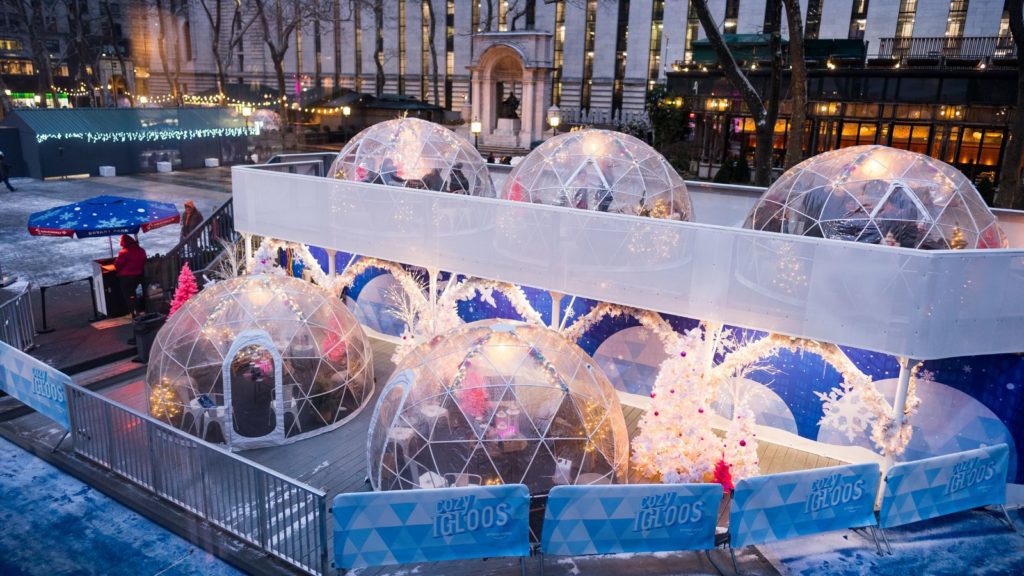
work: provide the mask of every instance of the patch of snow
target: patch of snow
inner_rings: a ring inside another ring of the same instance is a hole
[[[578,576],[580,573],[580,571],[572,557],[562,557],[564,558],[559,558],[556,562],[557,565],[567,567],[568,572],[566,572],[572,576]]]

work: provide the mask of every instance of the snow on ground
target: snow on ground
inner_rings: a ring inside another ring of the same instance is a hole
[[[804,575],[882,575],[907,576],[919,574],[940,575],[1013,575],[1024,574],[1024,535],[1012,532],[996,514],[983,511],[971,511],[886,530],[894,555],[879,557],[868,534],[840,531],[757,546],[761,551],[783,574]],[[1024,525],[1024,520],[1018,510],[1009,513],[1019,528]]]
[[[181,539],[74,478],[7,441],[0,439],[0,545],[0,573],[6,576],[39,575],[139,575],[143,574],[233,576],[239,573],[224,562]]]
[[[81,279],[91,275],[91,260],[110,256],[108,238],[94,238],[84,239],[31,236],[26,229],[29,214],[105,194],[170,202],[176,204],[180,211],[185,200],[192,199],[202,214],[207,216],[228,199],[228,195],[221,192],[143,180],[129,177],[50,181],[19,179],[15,182],[17,192],[0,191],[0,244],[5,248],[0,258],[4,274],[16,276],[42,286],[54,285],[65,281]],[[179,225],[171,225],[146,233],[139,233],[140,242],[149,255],[166,251],[176,245],[179,239],[180,229]],[[118,237],[113,237],[114,252],[118,250]]]

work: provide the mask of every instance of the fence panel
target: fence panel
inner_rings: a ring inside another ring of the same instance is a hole
[[[328,571],[326,497],[324,493],[115,403],[109,399],[69,383],[66,387],[75,453],[115,473],[304,571],[317,576]]]
[[[25,351],[34,347],[35,326],[31,300],[30,285],[26,284],[22,287],[20,292],[5,302],[0,303],[0,340],[21,351]]]

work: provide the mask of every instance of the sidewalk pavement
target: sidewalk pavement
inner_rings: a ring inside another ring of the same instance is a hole
[[[0,213],[0,242],[6,249],[0,256],[5,274],[32,284],[32,298],[37,330],[44,330],[41,287],[46,287],[46,325],[53,332],[37,334],[31,355],[59,369],[71,373],[115,360],[135,356],[135,347],[126,343],[133,333],[130,318],[110,319],[92,324],[93,312],[89,280],[92,260],[111,255],[107,238],[75,239],[30,236],[26,228],[30,213],[105,194],[172,202],[180,208],[185,200],[192,199],[205,217],[230,198],[230,172],[228,167],[162,174],[145,174],[111,178],[98,178],[45,181],[19,179],[15,184],[16,192],[0,191],[4,209]],[[179,240],[180,230],[177,224],[140,234],[140,242],[150,255],[173,248]],[[117,237],[112,239],[116,251]]]

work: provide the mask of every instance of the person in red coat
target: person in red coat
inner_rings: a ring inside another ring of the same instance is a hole
[[[129,306],[133,317],[140,311],[142,301],[136,298],[136,291],[142,284],[145,264],[147,257],[145,250],[141,247],[136,239],[129,235],[122,235],[120,241],[121,249],[115,260],[114,267],[123,299]]]

